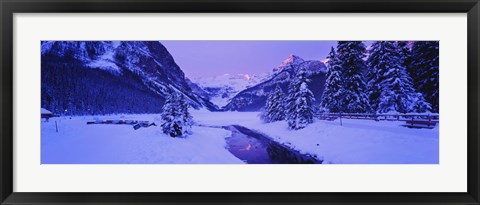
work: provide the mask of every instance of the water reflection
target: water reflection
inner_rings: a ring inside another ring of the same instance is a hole
[[[250,164],[321,164],[321,161],[309,155],[303,155],[298,152],[271,140],[267,137],[259,133],[238,125],[224,126],[223,128],[232,131],[232,136],[226,139],[229,151],[238,158]]]

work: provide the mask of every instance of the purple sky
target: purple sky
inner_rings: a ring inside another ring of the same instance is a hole
[[[226,73],[233,74],[242,73],[251,74],[269,72],[283,61],[291,54],[296,55],[306,60],[322,60],[326,58],[331,46],[336,46],[337,41],[184,41],[160,41],[173,56],[176,62],[189,78],[198,77],[207,77],[221,75]]]

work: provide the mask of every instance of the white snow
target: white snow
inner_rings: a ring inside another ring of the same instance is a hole
[[[259,74],[225,74],[217,76],[211,77],[200,77],[192,78],[192,81],[204,89],[213,88],[219,90],[214,93],[210,93],[211,95],[210,101],[220,107],[225,106],[229,101],[233,97],[240,92],[245,89],[256,85],[262,82],[269,77],[270,73],[263,73]]]
[[[94,61],[93,61],[87,64],[88,67],[93,68],[98,68],[104,70],[116,72],[118,73],[122,71],[121,70],[113,61],[106,59],[99,59]]]
[[[121,115],[93,117],[53,118],[48,122],[41,122],[41,158],[42,164],[123,164],[127,163],[134,164],[177,164],[213,164],[244,163],[225,149],[226,143],[224,138],[231,136],[230,132],[222,129],[196,126],[192,128],[193,134],[185,138],[172,138],[163,134],[160,126],[136,129],[135,131],[131,125],[98,124],[87,125],[86,122],[101,119],[129,119],[154,121],[159,126],[158,115]],[[55,121],[58,126],[58,134],[55,128]]]
[[[294,131],[289,129],[285,121],[270,123],[264,123],[258,118],[259,113],[255,112],[194,112],[193,116],[199,123],[207,125],[221,125],[238,124],[265,134],[277,141],[303,153],[308,153],[324,160],[324,163],[355,164],[435,164],[439,163],[439,132],[438,125],[433,129],[412,129],[401,126],[405,122],[393,121],[382,121],[343,119],[341,127],[339,120],[333,121],[323,121],[317,120],[312,124],[303,129]]]
[[[269,74],[267,73],[263,73],[259,74],[225,74],[217,76],[209,77],[197,77],[192,79],[192,81],[202,87],[220,87],[227,86],[231,87],[235,90],[240,91],[249,87],[257,84],[263,81]]]
[[[116,73],[120,73],[121,69],[116,65],[114,56],[115,52],[115,48],[119,46],[121,44],[117,41],[113,41],[111,45],[112,45],[113,49],[106,49],[106,52],[101,56],[97,59],[88,63],[87,66],[93,68],[98,68],[104,70],[111,71]]]
[[[235,94],[230,97],[215,96],[210,98],[210,102],[211,102],[216,105],[220,107],[222,107],[226,105],[230,102],[231,98],[231,97],[235,96]]]
[[[297,65],[303,63],[305,60],[298,56],[291,54],[281,63],[281,64],[276,67],[281,68],[286,66],[295,65]]]
[[[197,110],[191,112],[197,124],[192,130],[193,134],[185,138],[172,138],[162,133],[160,126],[134,130],[131,125],[96,124],[88,126],[85,122],[106,119],[125,119],[146,120],[154,122],[159,125],[159,114],[141,115],[124,115],[77,117],[70,119],[65,117],[51,118],[49,122],[42,122],[41,157],[43,164],[122,164],[126,163],[139,164],[151,163],[166,164],[174,163],[189,164],[215,164],[244,163],[229,152],[226,148],[225,138],[231,136],[230,132],[223,129],[205,126],[240,125],[265,134],[274,140],[301,152],[313,155],[327,163],[344,164],[435,164],[439,163],[439,125],[433,129],[412,129],[401,126],[405,122],[343,119],[341,127],[339,120],[333,121],[323,121],[317,120],[302,130],[289,130],[286,121],[270,123],[264,123],[260,120],[258,112],[212,112],[204,110]],[[54,130],[56,121],[58,126],[58,133]]]
[[[41,108],[41,114],[52,114],[52,112],[44,108]]]

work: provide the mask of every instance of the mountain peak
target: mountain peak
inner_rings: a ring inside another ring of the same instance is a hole
[[[290,54],[282,63],[275,68],[273,70],[274,73],[283,70],[285,68],[292,66],[296,66],[306,61],[300,57],[296,55]]]
[[[279,67],[291,65],[297,65],[304,62],[304,61],[305,60],[300,57],[296,55],[290,54],[287,59],[286,59],[281,63]]]
[[[316,99],[321,99],[324,87],[326,69],[325,64],[318,60],[305,60],[295,55],[289,55],[287,59],[282,62],[278,67],[274,69],[272,73],[259,83],[256,84],[241,91],[234,95],[234,97],[229,100],[226,105],[222,107],[223,110],[234,111],[259,111],[263,109],[267,98],[270,92],[278,86],[285,91],[288,87],[291,81],[299,71],[303,71],[310,80],[309,85],[315,85],[310,88]],[[318,105],[319,100],[314,102]]]
[[[251,79],[252,76],[248,74],[232,74],[226,73],[220,76],[215,76],[215,78],[220,79],[218,78],[229,79],[238,79],[247,80],[247,81]]]

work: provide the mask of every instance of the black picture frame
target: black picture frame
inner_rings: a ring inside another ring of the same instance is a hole
[[[0,198],[1,204],[142,204],[150,203],[159,204],[310,204],[330,203],[341,204],[373,204],[479,204],[479,131],[478,127],[479,107],[479,79],[479,22],[480,5],[478,0],[335,0],[226,0],[102,0],[0,0],[1,18],[1,53],[0,57],[1,67],[1,87],[0,94],[1,104],[0,111],[1,115],[0,140],[0,184]],[[468,187],[468,191],[464,193],[284,193],[23,193],[13,192],[13,108],[15,104],[13,100],[13,14],[18,13],[118,13],[157,12],[176,13],[199,12],[224,12],[253,13],[257,12],[276,13],[284,12],[289,13],[323,12],[334,13],[352,12],[357,13],[413,13],[417,12],[436,13],[467,13],[468,17]]]

